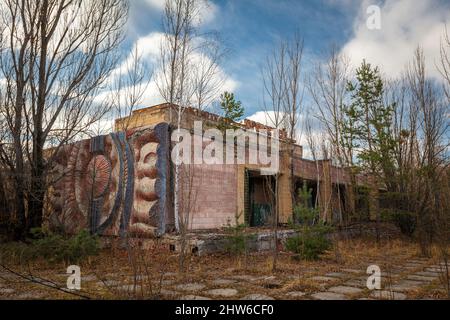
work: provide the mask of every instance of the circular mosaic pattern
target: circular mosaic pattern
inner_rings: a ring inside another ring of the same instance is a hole
[[[110,163],[106,157],[102,155],[98,155],[93,157],[89,163],[87,169],[87,181],[88,190],[93,193],[94,198],[98,198],[102,196],[105,192],[109,185],[110,178],[112,169]]]

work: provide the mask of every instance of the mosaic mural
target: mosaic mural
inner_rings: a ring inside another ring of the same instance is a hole
[[[50,220],[53,227],[60,227],[71,233],[76,233],[83,229],[87,229],[96,234],[114,236],[158,236],[165,233],[170,221],[168,206],[169,158],[169,138],[168,125],[163,123],[156,126],[136,129],[97,137],[66,146],[59,151],[56,157],[53,174],[57,181],[49,192],[49,197],[52,215]]]

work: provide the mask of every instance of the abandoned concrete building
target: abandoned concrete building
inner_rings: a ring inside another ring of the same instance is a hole
[[[116,131],[108,135],[97,137],[66,146],[59,151],[54,171],[61,173],[61,178],[48,193],[52,210],[51,225],[63,225],[67,231],[72,232],[85,228],[102,235],[114,235],[137,234],[152,237],[175,231],[174,202],[174,172],[170,154],[174,144],[171,140],[171,132],[176,126],[176,106],[163,104],[135,111],[128,117],[115,120]],[[269,224],[276,205],[280,224],[287,224],[293,215],[297,191],[305,182],[312,191],[311,205],[320,207],[320,218],[329,223],[334,223],[349,219],[347,213],[362,205],[348,199],[348,188],[350,177],[348,171],[332,165],[330,160],[311,161],[303,158],[303,147],[287,139],[285,131],[280,131],[280,139],[278,184],[279,195],[277,200],[270,191],[273,177],[261,174],[262,166],[251,164],[204,164],[184,165],[180,178],[179,216],[189,215],[188,228],[192,230],[216,230],[236,222],[245,223],[252,227],[263,227]],[[205,127],[217,127],[221,118],[217,115],[188,107],[183,114],[181,127],[191,131],[195,121],[202,121]],[[271,129],[265,125],[248,120],[233,124],[243,130],[257,132],[262,129]],[[291,190],[295,184],[294,196]]]

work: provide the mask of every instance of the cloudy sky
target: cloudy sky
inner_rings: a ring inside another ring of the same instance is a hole
[[[220,32],[226,46],[230,49],[230,54],[220,67],[227,80],[225,89],[233,91],[246,108],[246,116],[251,116],[262,110],[262,88],[260,71],[266,57],[279,40],[289,37],[298,31],[304,39],[305,47],[304,63],[306,67],[323,58],[323,54],[332,44],[336,45],[349,56],[354,65],[359,64],[363,58],[374,64],[379,65],[386,77],[395,77],[399,75],[412,56],[414,50],[419,44],[423,47],[427,60],[430,77],[439,77],[435,65],[439,56],[439,43],[446,22],[450,21],[450,0],[387,0],[383,1],[369,0],[212,0],[209,8],[205,10],[201,27],[202,31],[214,30]],[[137,44],[146,60],[151,64],[157,57],[161,34],[161,18],[165,0],[132,0],[125,50],[129,50]],[[366,23],[368,17],[367,8],[371,5],[378,5],[381,10],[381,30],[368,30]],[[145,96],[145,105],[161,102],[155,86],[150,86]]]

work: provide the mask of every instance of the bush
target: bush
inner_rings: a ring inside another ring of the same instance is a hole
[[[317,260],[325,251],[329,250],[332,244],[330,240],[325,236],[329,232],[329,228],[322,228],[319,226],[315,226],[313,227],[308,227],[303,230],[296,236],[287,239],[285,245],[287,250],[296,254],[295,258],[299,258],[307,260]]]
[[[409,212],[397,212],[393,214],[393,220],[396,226],[400,229],[401,233],[409,237],[412,237],[416,229],[416,224],[417,226],[416,220],[414,214],[413,214]]]
[[[226,239],[225,248],[226,252],[232,255],[240,255],[246,253],[248,249],[248,243],[253,239],[254,235],[250,235],[245,233],[246,225],[244,224],[239,224],[239,219],[240,215],[236,215],[235,220],[235,225],[232,226],[229,222],[228,225],[225,229],[228,234]]]
[[[64,261],[70,263],[77,263],[90,256],[96,255],[99,250],[99,242],[97,236],[92,236],[85,230],[74,236],[68,237],[43,231],[40,229],[36,229],[32,231],[33,239],[31,241],[32,258],[36,258],[41,257],[50,261],[51,262],[59,262]]]
[[[297,235],[286,240],[285,246],[287,250],[296,254],[295,258],[299,258],[307,260],[316,260],[322,254],[331,247],[332,243],[327,237],[327,235],[331,230],[331,228],[322,224],[319,220],[319,210],[310,207],[311,191],[307,187],[305,183],[302,189],[299,193],[299,203],[294,208],[294,220],[291,224],[291,227],[297,231]]]

